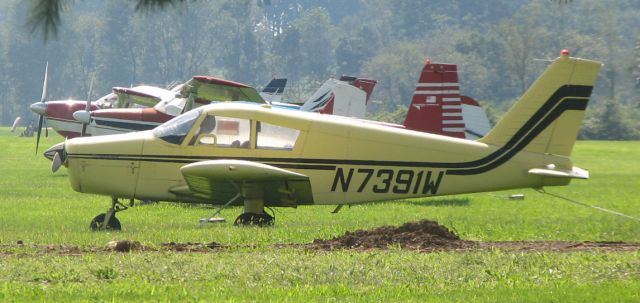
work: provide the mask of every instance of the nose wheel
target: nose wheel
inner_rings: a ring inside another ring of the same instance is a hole
[[[120,221],[115,217],[115,213],[121,211],[125,210],[129,208],[117,200],[117,198],[112,198],[112,206],[108,209],[106,213],[99,214],[92,220],[89,227],[93,231],[101,231],[105,230],[120,231],[121,227]]]
[[[121,226],[120,221],[116,218],[114,213],[107,221],[106,218],[107,213],[103,213],[98,215],[92,220],[90,224],[90,229],[93,231],[106,230],[121,231]]]

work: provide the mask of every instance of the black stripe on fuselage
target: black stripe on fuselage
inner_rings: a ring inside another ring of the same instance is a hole
[[[67,154],[67,158],[72,159],[96,159],[105,160],[128,161],[154,162],[157,163],[181,163],[186,164],[209,160],[220,160],[231,159],[227,157],[198,157],[176,156],[146,155],[133,155],[111,154]],[[243,160],[263,163],[281,168],[298,169],[325,170],[336,170],[336,165],[326,165],[314,163],[314,161],[309,162],[305,162],[301,159],[269,158],[241,157],[233,157],[234,160]],[[288,160],[301,160],[299,161],[286,161]]]
[[[470,175],[482,173],[495,168],[509,160],[524,148],[565,111],[570,110],[585,110],[593,86],[566,85],[558,89],[514,135],[505,145],[494,152],[482,158],[473,161],[452,163],[442,162],[396,161],[329,159],[272,158],[250,157],[233,157],[233,159],[259,162],[283,168],[313,169],[320,170],[334,170],[339,165],[382,166],[387,166],[425,168],[440,168],[447,169],[446,173],[452,175]],[[136,161],[186,163],[217,159],[230,159],[225,157],[191,156],[145,155],[93,154],[69,154],[68,158],[81,158]]]

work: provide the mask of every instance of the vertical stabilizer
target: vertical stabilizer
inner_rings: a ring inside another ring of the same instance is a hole
[[[273,78],[264,88],[259,94],[265,100],[269,102],[281,102],[283,93],[287,83],[287,78]]]
[[[403,124],[407,129],[444,135],[460,138],[465,138],[465,123],[463,119],[461,96],[460,95],[456,65],[450,64],[433,64],[427,59],[421,73],[405,120]]]
[[[500,146],[504,149],[516,152],[520,150],[538,153],[545,153],[570,157],[579,130],[590,95],[601,67],[599,62],[569,57],[568,51],[564,50],[561,56],[555,60],[551,64],[487,135],[478,140],[487,144]]]
[[[477,101],[470,97],[466,96],[461,96],[462,104],[462,112],[464,120],[465,126],[465,139],[475,140],[480,138],[484,136],[489,132],[491,128],[491,124],[487,116],[485,111],[482,107]]]
[[[336,115],[363,118],[366,112],[366,104],[371,93],[377,81],[369,79],[364,79],[347,76],[343,76],[339,80],[333,79],[329,79],[301,106],[301,110]]]

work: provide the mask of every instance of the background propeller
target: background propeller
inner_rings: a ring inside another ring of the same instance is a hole
[[[95,76],[93,76],[91,80],[88,94],[87,99],[86,107],[85,108],[85,112],[89,113],[91,111],[91,107],[92,93]],[[83,122],[82,125],[81,136],[85,136],[86,134],[86,129],[88,125],[88,123],[87,122]]]
[[[48,61],[46,64],[43,84],[43,88],[40,102],[43,104],[46,104],[47,89],[48,79]],[[37,131],[36,152],[36,156],[38,152],[38,151],[41,134],[44,121],[46,119],[44,114],[40,114]],[[48,131],[46,131],[46,136],[48,136]],[[46,128],[46,123],[45,126]]]

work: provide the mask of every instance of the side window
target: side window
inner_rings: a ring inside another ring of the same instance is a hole
[[[228,117],[215,116],[209,115],[201,123],[191,142],[191,145],[207,145],[220,147],[243,148],[250,148],[250,142],[251,124],[250,120]]]
[[[292,150],[298,137],[300,132],[299,130],[262,122],[258,122],[257,127],[257,148],[260,149],[287,150]]]

